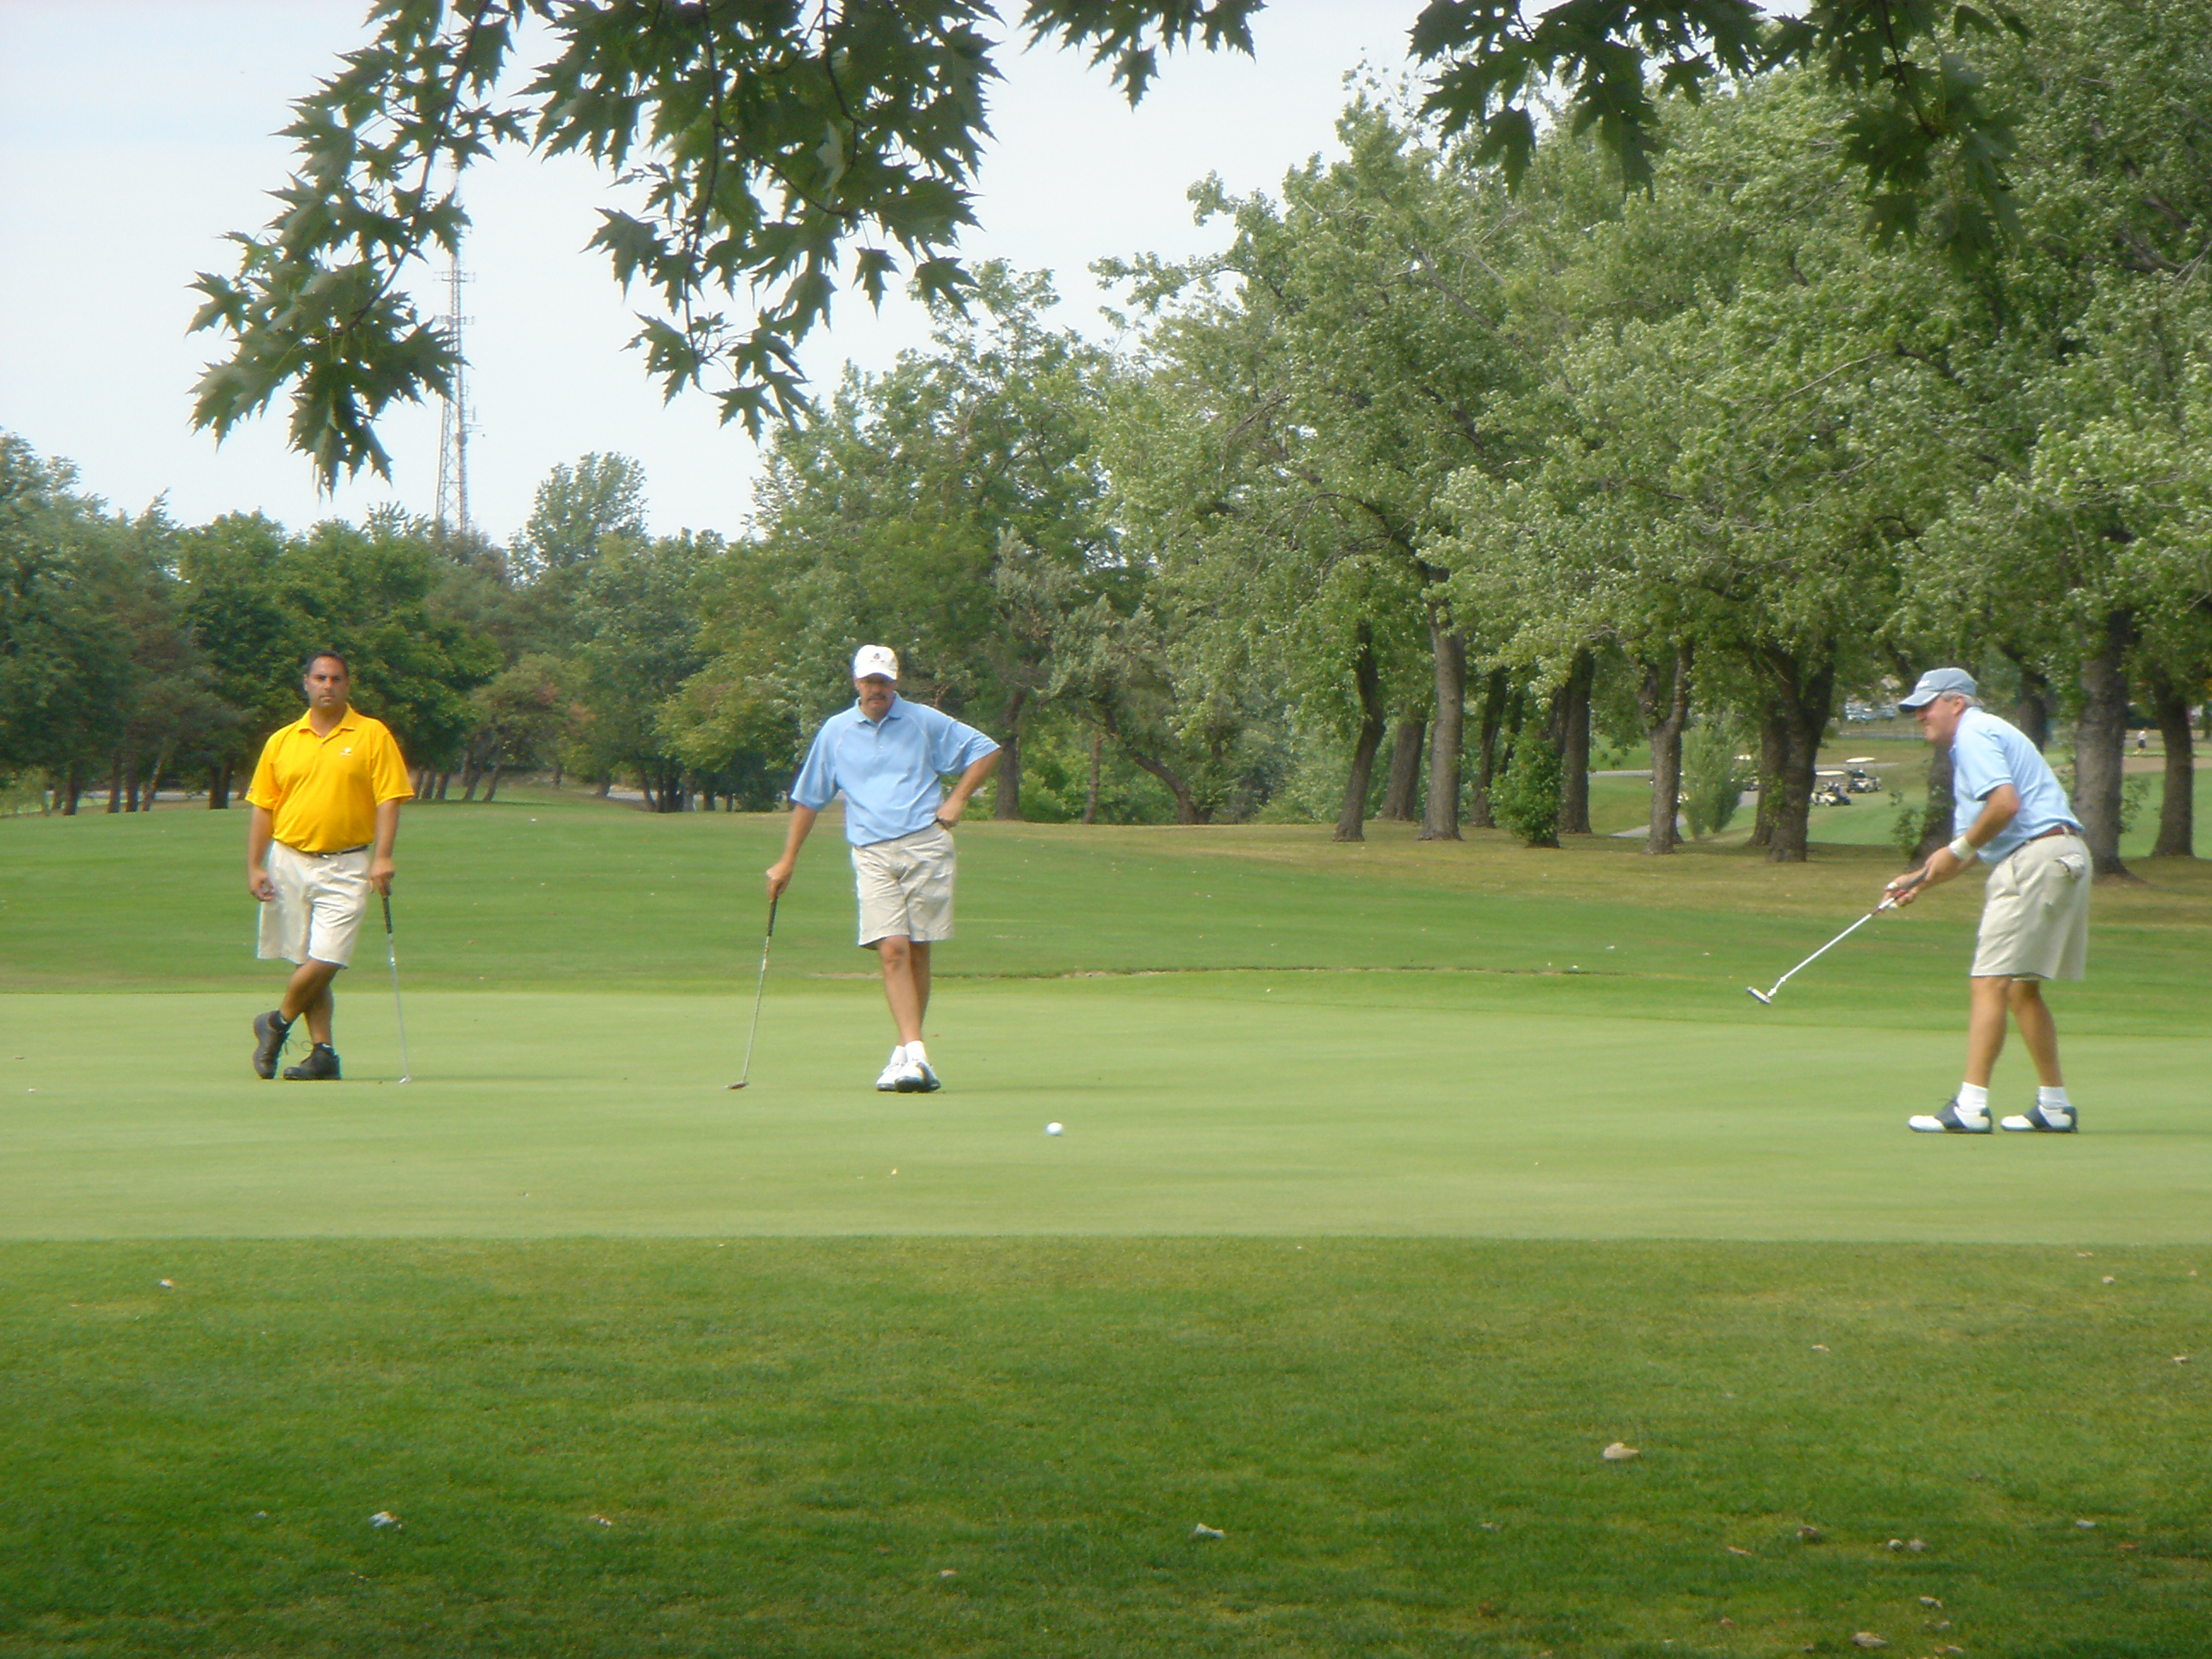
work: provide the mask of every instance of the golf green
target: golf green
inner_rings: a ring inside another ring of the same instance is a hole
[[[749,999],[544,993],[419,994],[408,1011],[415,1081],[400,1087],[388,1003],[349,1003],[350,1081],[333,1088],[258,1082],[245,1073],[246,1022],[234,996],[18,996],[0,1139],[0,1218],[15,1237],[867,1233],[1351,1233],[1764,1239],[2172,1242],[2204,1238],[2212,1213],[2212,1144],[2201,1119],[2212,1038],[2079,1038],[2074,1063],[2127,1104],[2084,1108],[2096,1132],[2075,1137],[1917,1138],[1903,1131],[1903,1109],[1927,1103],[1957,1048],[1950,1033],[1765,1024],[1747,1000],[1735,1022],[1691,1024],[1492,1007],[1443,975],[1218,974],[948,985],[932,1022],[949,1085],[933,1097],[876,1094],[881,1012],[870,985],[782,988],[768,999],[751,1086],[731,1092]]]

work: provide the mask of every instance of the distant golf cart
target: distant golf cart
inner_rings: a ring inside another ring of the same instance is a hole
[[[1843,769],[1823,769],[1815,771],[1810,801],[1811,805],[1849,806],[1854,804],[1850,799],[1850,774]]]
[[[1879,777],[1864,769],[1875,763],[1875,757],[1848,757],[1844,763],[1846,769],[1846,787],[1850,793],[1881,793],[1883,786]]]

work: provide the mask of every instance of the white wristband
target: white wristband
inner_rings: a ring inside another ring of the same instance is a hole
[[[1961,836],[1952,842],[1947,849],[1954,858],[1962,863],[1971,861],[1976,852],[1972,844],[1965,836]]]

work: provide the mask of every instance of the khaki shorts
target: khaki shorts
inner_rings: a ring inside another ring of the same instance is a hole
[[[281,842],[270,843],[266,866],[277,897],[259,906],[258,957],[302,963],[309,959],[344,966],[348,963],[372,888],[368,879],[370,853],[366,848],[325,854],[306,854]]]
[[[859,945],[866,948],[886,938],[904,937],[916,942],[933,943],[952,938],[952,899],[957,861],[952,835],[941,825],[933,826],[894,840],[854,847],[851,850],[859,903]]]
[[[2069,834],[2025,842],[1991,870],[1972,972],[1972,976],[2077,981],[2084,977],[2090,880],[2090,856],[2081,838]]]

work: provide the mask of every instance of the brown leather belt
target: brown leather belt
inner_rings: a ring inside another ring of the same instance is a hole
[[[2058,836],[2073,836],[2079,833],[2072,825],[2061,823],[2051,827],[2027,839],[2035,841]]]

